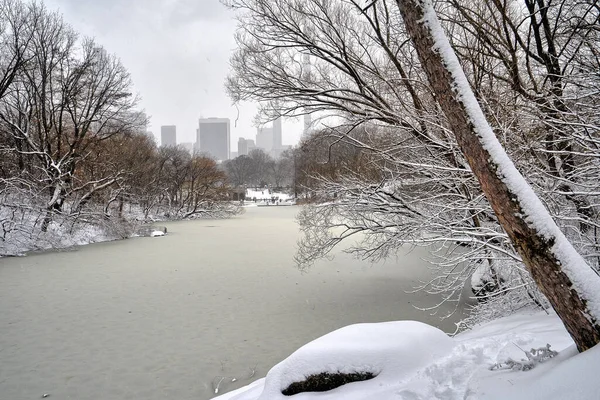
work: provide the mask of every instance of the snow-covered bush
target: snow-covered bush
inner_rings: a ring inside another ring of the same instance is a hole
[[[524,351],[527,358],[526,359],[516,360],[509,358],[503,361],[497,363],[491,366],[489,370],[500,370],[509,369],[515,371],[527,371],[533,369],[536,365],[554,357],[559,353],[550,349],[551,345],[547,343],[545,347],[536,348],[532,348],[528,351]]]

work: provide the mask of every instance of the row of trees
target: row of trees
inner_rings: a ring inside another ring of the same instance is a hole
[[[227,173],[230,183],[235,186],[258,187],[262,187],[269,186],[279,188],[288,188],[293,184],[294,178],[294,150],[285,150],[279,157],[275,159],[261,149],[252,149],[248,155],[242,155],[235,158],[224,162],[224,169]]]
[[[229,183],[238,187],[270,187],[291,192],[297,197],[309,202],[318,201],[315,190],[320,182],[319,176],[326,176],[331,179],[344,175],[350,170],[357,168],[379,176],[379,171],[367,165],[367,158],[362,151],[351,143],[339,140],[326,129],[314,132],[303,140],[298,146],[285,150],[275,159],[261,149],[254,149],[247,155],[242,155],[223,163],[223,169],[227,174]],[[354,137],[367,134],[362,127],[353,133]]]
[[[136,108],[138,99],[132,92],[132,82],[129,74],[116,56],[110,54],[93,40],[80,37],[57,13],[49,12],[39,1],[24,3],[18,0],[0,0],[0,225],[0,245],[26,248],[34,246],[39,234],[60,227],[73,230],[78,223],[120,225],[125,205],[145,216],[156,213],[174,217],[183,217],[214,208],[215,203],[226,196],[225,176],[212,160],[186,155],[176,149],[158,149],[145,134],[146,116]]]
[[[600,78],[599,6],[593,0],[497,0],[482,2],[451,0],[432,1],[286,0],[232,0],[228,3],[239,12],[238,48],[231,61],[234,70],[226,85],[234,101],[255,100],[261,103],[261,112],[299,116],[307,112],[336,117],[344,122],[329,128],[321,135],[328,144],[320,168],[312,169],[311,195],[327,202],[305,209],[299,218],[304,233],[297,261],[306,267],[348,237],[363,237],[351,250],[360,257],[376,259],[390,255],[406,244],[436,246],[438,276],[424,287],[454,301],[473,276],[477,294],[488,300],[481,310],[496,316],[531,303],[554,306],[582,351],[597,342],[600,332],[593,293],[586,292],[567,271],[598,270],[600,250],[598,234],[599,117],[597,113]],[[560,259],[552,245],[563,242],[551,219],[531,211],[521,193],[505,183],[517,173],[499,166],[497,147],[490,145],[486,119],[492,132],[558,225],[589,265],[574,266],[571,260]],[[472,88],[476,101],[467,95],[465,81]],[[480,103],[483,114],[476,113]]]

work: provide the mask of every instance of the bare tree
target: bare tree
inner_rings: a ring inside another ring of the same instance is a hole
[[[263,187],[271,183],[271,173],[274,162],[270,155],[263,150],[259,148],[251,150],[248,156],[251,162],[252,168],[252,183],[257,186]]]
[[[462,245],[471,247],[465,268],[456,269],[466,259],[457,252],[447,260],[439,260],[441,279],[428,285],[433,290],[460,293],[465,281],[483,258],[491,262],[499,258],[518,263],[519,256],[515,254],[498,225],[454,139],[447,129],[406,36],[398,23],[400,19],[396,6],[382,1],[365,10],[360,2],[286,1],[275,4],[260,0],[233,1],[233,6],[243,10],[238,41],[239,49],[232,59],[234,74],[228,81],[228,87],[234,99],[251,99],[263,102],[266,114],[277,102],[277,109],[288,115],[299,115],[306,111],[327,112],[348,122],[329,130],[330,143],[341,143],[364,150],[383,171],[378,182],[360,179],[365,174],[353,176],[346,191],[341,190],[335,174],[321,174],[313,180],[309,173],[320,173],[316,168],[304,176],[319,184],[315,198],[331,198],[336,194],[357,197],[302,211],[307,214],[302,220],[306,246],[301,246],[300,263],[305,266],[329,251],[344,238],[360,233],[367,239],[351,250],[364,257],[377,258],[398,250],[403,243],[417,244]],[[332,221],[332,212],[358,222],[341,234],[325,229]],[[398,218],[391,221],[383,217],[381,197],[387,209],[404,211],[393,213]],[[378,136],[377,130],[387,128],[388,140],[369,140],[370,135]],[[372,124],[363,137],[351,134],[364,123]],[[332,168],[326,152],[320,170]],[[311,69],[308,74],[302,58],[309,54]],[[354,198],[359,198],[363,207],[354,207]],[[407,203],[411,205],[410,212],[405,212]]]
[[[26,51],[32,38],[31,20],[32,16],[32,10],[23,4],[16,0],[2,0],[0,3],[0,99],[2,99],[13,83],[19,72],[27,61],[27,56]]]
[[[225,161],[225,169],[228,175],[230,181],[236,186],[240,186],[249,185],[253,183],[254,168],[252,159],[246,155],[241,155],[231,160]]]
[[[98,228],[111,237],[129,237],[136,219],[160,217],[185,218],[202,215],[227,216],[240,210],[229,204],[226,178],[213,161],[159,148],[145,134],[147,119],[144,113],[136,109],[137,98],[132,92],[132,84],[129,74],[116,56],[109,54],[93,40],[81,37],[56,13],[50,12],[38,1],[0,0],[0,200],[0,254],[13,254],[33,248],[44,248],[71,244],[68,239],[80,228]]]
[[[35,177],[44,183],[48,198],[46,205],[48,212],[42,228],[46,230],[54,212],[62,212],[67,199],[79,196],[77,203],[85,202],[93,193],[114,183],[117,177],[109,176],[89,181],[78,181],[77,167],[88,155],[88,149],[93,142],[105,140],[113,135],[130,133],[144,123],[133,110],[137,99],[131,94],[131,81],[129,75],[118,59],[108,53],[91,40],[79,41],[77,35],[62,19],[58,14],[50,13],[41,4],[31,3],[28,21],[33,36],[25,45],[27,62],[22,68],[18,79],[0,105],[0,120],[15,144],[13,151],[36,167]]]
[[[600,279],[571,245],[554,222],[533,191],[508,158],[486,120],[470,88],[460,65],[438,20],[432,4],[429,0],[415,1],[398,1],[398,6],[425,71],[464,155],[476,176],[498,219],[538,285],[549,300],[577,345],[580,352],[588,349],[600,342],[600,332],[598,292]]]
[[[294,157],[293,150],[284,150],[281,154],[275,161],[272,165],[273,165],[273,169],[271,174],[273,181],[274,186],[277,188],[288,188],[292,186],[294,175]]]
[[[468,73],[469,80],[488,117],[492,121],[497,132],[514,142],[513,147],[523,149],[517,156],[528,160],[521,163],[532,183],[548,204],[553,215],[593,266],[598,266],[596,195],[598,187],[592,177],[596,175],[598,152],[595,135],[598,130],[598,119],[590,110],[596,103],[593,93],[597,93],[599,83],[597,77],[589,72],[598,68],[598,45],[597,6],[592,2],[565,0],[557,2],[524,1],[519,8],[519,2],[495,1],[476,4],[453,0],[450,7],[440,7],[440,14],[452,31],[450,39]]]
[[[227,84],[235,100],[255,99],[263,103],[261,111],[268,117],[274,103],[284,115],[300,115],[308,110],[344,118],[345,123],[332,129],[331,136],[348,141],[369,154],[368,160],[383,173],[379,180],[369,180],[359,174],[340,176],[314,175],[315,188],[324,199],[339,195],[338,201],[305,209],[300,218],[304,231],[302,262],[322,256],[343,239],[361,232],[365,238],[353,251],[367,257],[385,256],[404,243],[420,244],[439,243],[442,249],[459,245],[468,251],[452,253],[447,262],[441,261],[440,280],[431,283],[435,290],[445,288],[456,293],[466,278],[484,262],[489,264],[488,275],[500,292],[516,287],[528,287],[529,276],[520,266],[523,256],[513,244],[512,236],[501,228],[505,221],[496,217],[490,200],[483,195],[474,169],[463,155],[464,145],[454,134],[455,128],[449,116],[440,113],[439,90],[428,79],[430,75],[404,26],[397,3],[383,0],[368,2],[284,1],[273,3],[260,0],[234,0],[230,5],[242,10],[240,30],[237,39],[240,48],[232,58],[234,73]],[[499,63],[489,56],[497,41],[482,46],[477,40],[485,32],[474,31],[467,35],[458,35],[464,50],[474,61],[466,69],[481,99],[501,100],[484,108],[488,116],[496,117],[493,126],[507,148],[525,166],[538,156],[536,146],[522,146],[540,141],[535,124],[523,125],[513,111],[522,109],[525,96],[512,103],[515,81],[513,59],[505,66],[506,74],[492,74]],[[387,130],[389,141],[352,137],[351,132],[367,122],[373,124],[368,130],[372,135],[379,129]],[[525,58],[517,58],[517,66],[540,82],[546,81],[537,68],[529,68]],[[456,2],[437,2],[446,15],[462,15]],[[504,286],[507,265],[523,283],[510,282]],[[542,91],[537,96],[542,102],[552,98],[552,92]],[[558,25],[567,33],[571,28],[564,17]],[[589,55],[595,51],[590,41],[584,41]],[[457,273],[457,266],[466,259],[468,267]],[[521,134],[522,140],[511,140],[512,131]],[[448,18],[447,30],[459,25]],[[500,20],[511,13],[495,13]],[[478,19],[479,26],[488,27],[484,19]],[[556,194],[547,192],[549,200],[557,199]],[[310,71],[306,71],[306,58],[310,58]],[[535,299],[537,294],[526,291]],[[558,156],[557,166],[563,166]],[[594,65],[588,57],[584,61]]]

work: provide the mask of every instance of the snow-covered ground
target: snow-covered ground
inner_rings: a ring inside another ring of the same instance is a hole
[[[283,192],[279,192],[273,191],[267,188],[263,189],[249,188],[251,189],[246,189],[246,204],[249,205],[256,203],[259,204],[267,204],[288,205],[293,203],[293,197],[289,194]]]
[[[540,313],[524,313],[494,321],[450,338],[438,329],[422,323],[409,321],[351,325],[330,333],[302,347],[270,370],[266,377],[236,391],[220,396],[218,400],[266,400],[289,399],[280,392],[291,384],[322,372],[337,373],[370,372],[377,376],[373,379],[350,383],[325,392],[305,392],[294,395],[295,400],[309,399],[330,400],[336,399],[353,400],[387,399],[422,400],[438,399],[451,400],[457,399],[566,400],[590,400],[599,398],[600,383],[595,376],[600,367],[600,346],[579,355],[557,316]],[[532,370],[490,369],[510,359],[517,361],[527,359],[525,352],[548,345],[560,354],[537,364]]]

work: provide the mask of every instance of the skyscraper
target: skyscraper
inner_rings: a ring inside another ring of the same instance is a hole
[[[176,126],[174,125],[169,125],[167,126],[161,126],[161,146],[175,146],[176,144]]]
[[[268,128],[264,127],[257,128],[256,141],[256,147],[262,149],[267,152],[271,151],[273,147],[273,128],[271,127]]]
[[[217,160],[223,161],[229,159],[230,151],[230,120],[227,118],[207,118],[205,119],[199,119],[199,127],[197,131],[197,146],[202,153],[205,153]]]
[[[280,117],[273,122],[273,136],[272,149],[275,150],[280,150],[282,147],[282,118]]]
[[[238,152],[237,150],[238,156],[249,154],[248,153],[248,144],[246,139],[244,138],[239,138],[238,143]]]

